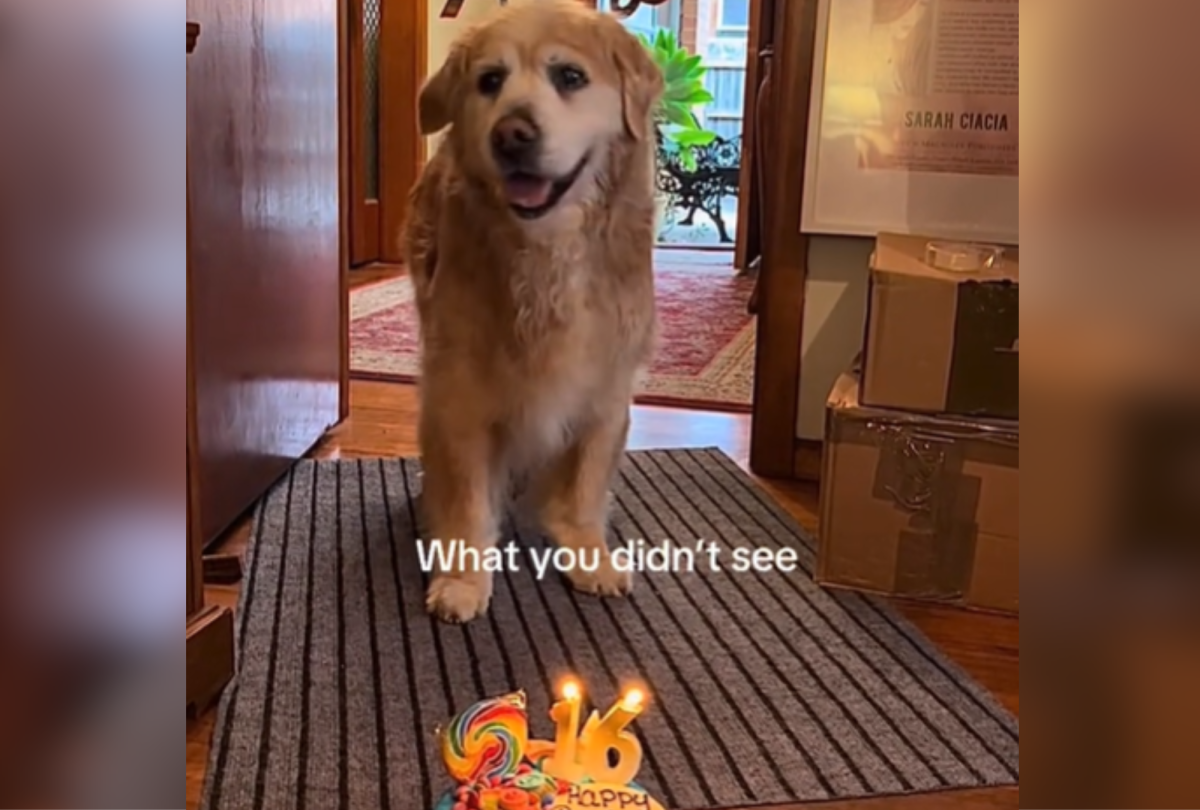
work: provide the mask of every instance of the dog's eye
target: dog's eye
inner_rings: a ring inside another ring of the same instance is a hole
[[[556,65],[551,68],[551,78],[556,88],[563,93],[578,90],[588,85],[588,77],[580,68],[570,65]]]
[[[477,80],[477,87],[479,92],[486,96],[493,96],[499,93],[507,77],[506,72],[500,69],[491,69],[482,73]]]

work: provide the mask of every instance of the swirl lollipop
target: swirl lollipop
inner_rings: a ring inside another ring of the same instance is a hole
[[[506,779],[516,775],[523,759],[528,740],[528,724],[525,693],[517,693],[477,703],[456,717],[443,733],[442,746],[443,759],[449,775],[460,784],[477,784]]]

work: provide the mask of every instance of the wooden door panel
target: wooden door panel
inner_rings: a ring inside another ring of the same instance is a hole
[[[186,302],[185,306],[186,318],[185,429],[186,528],[187,538],[187,607],[186,616],[190,620],[203,606],[202,562],[199,554],[203,539],[200,532],[198,501],[196,495],[197,478],[194,466],[196,459],[194,452],[197,443],[195,418],[196,414],[193,350],[193,331],[191,265],[189,261],[185,278]],[[189,252],[192,244],[191,229],[192,221],[190,171],[185,170],[185,195],[186,236]],[[187,22],[187,52],[189,60],[197,44],[200,28],[197,23]]]
[[[357,266],[380,260],[379,141],[378,115],[380,108],[379,84],[381,0],[338,0],[347,4],[346,11],[350,77],[349,90],[349,111],[351,135],[351,170],[350,185],[352,200],[351,264]]]
[[[190,285],[196,413],[197,471],[201,530],[207,541],[224,529],[338,421],[342,358],[340,237],[338,0],[188,0],[188,17],[203,26],[205,43],[190,59],[187,89],[191,207]]]
[[[187,507],[187,578],[186,617],[191,617],[203,607],[203,566],[200,554],[200,536],[197,531],[198,526],[192,489],[191,454],[187,452],[187,467],[188,489],[186,497]]]
[[[426,76],[428,3],[405,0],[339,0],[346,18],[348,71],[346,91],[349,103],[346,139],[349,146],[349,202],[350,265],[356,267],[375,262],[400,263],[403,259],[399,241],[411,191],[424,161],[424,141],[419,132],[416,117],[419,90]]]
[[[428,3],[405,0],[380,0],[380,37],[378,71],[379,93],[379,207],[380,261],[394,263],[402,262],[401,235],[407,212],[410,192],[418,177],[425,159],[425,140],[421,137],[416,116],[419,92],[427,74],[428,48]]]
[[[743,135],[738,194],[740,203],[735,244],[735,267],[744,273],[749,272],[751,264],[762,257],[764,204],[765,192],[763,186],[764,177],[763,156],[767,153],[762,121],[767,115],[763,99],[772,48],[775,7],[775,0],[751,0],[749,24],[747,35],[747,55],[743,112]]]
[[[775,5],[770,64],[770,79],[764,104],[764,125],[760,132],[764,149],[765,190],[763,259],[758,286],[758,325],[750,468],[765,477],[793,478],[798,464],[796,432],[804,307],[809,240],[799,229],[804,182],[808,121],[816,38],[817,0],[781,0]]]

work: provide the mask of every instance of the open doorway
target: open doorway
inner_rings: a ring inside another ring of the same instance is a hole
[[[739,198],[744,132],[746,72],[752,0],[666,0],[657,4],[641,3],[630,13],[622,10],[629,7],[627,0],[599,0],[601,9],[621,16],[625,27],[653,45],[655,54],[666,75],[670,118],[659,128],[659,239],[662,247],[734,250],[738,234]],[[685,103],[693,122],[679,120]]]
[[[744,236],[758,232],[750,226],[760,207],[741,205],[744,194],[754,195],[743,166],[753,140],[753,128],[745,125],[746,116],[753,118],[756,80],[750,74],[754,21],[761,0],[596,0],[597,7],[620,18],[625,28],[641,38],[663,70],[667,85],[657,131],[658,248],[655,258],[656,291],[661,324],[659,350],[649,378],[663,402],[714,410],[749,410],[753,400],[756,324],[752,309],[755,282],[749,269],[757,245]]]

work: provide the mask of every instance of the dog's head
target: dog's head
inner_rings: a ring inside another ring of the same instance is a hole
[[[592,200],[621,144],[653,144],[653,114],[663,90],[663,76],[641,42],[613,17],[588,9],[576,0],[528,0],[514,3],[455,42],[445,63],[421,91],[419,115],[422,134],[431,134],[448,126],[461,169],[489,186],[518,218],[531,222]]]

